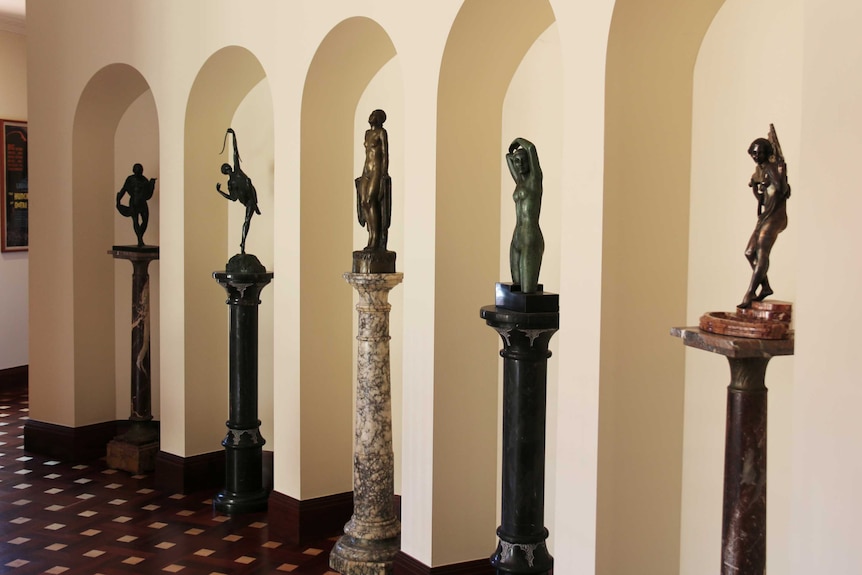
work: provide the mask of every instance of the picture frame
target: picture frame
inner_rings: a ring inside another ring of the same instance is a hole
[[[0,140],[2,140],[2,153],[0,153],[0,193],[2,200],[0,207],[0,252],[27,251],[29,246],[29,207],[27,123],[22,121],[0,119]]]

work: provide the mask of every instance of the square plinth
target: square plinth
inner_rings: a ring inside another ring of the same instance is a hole
[[[127,471],[133,474],[140,474],[154,471],[156,458],[159,448],[159,441],[138,445],[116,439],[108,442],[106,462],[109,468]]]
[[[787,339],[759,339],[730,336],[717,334],[701,330],[697,327],[673,327],[670,331],[671,336],[680,337],[683,341],[684,345],[733,358],[768,358],[776,356],[793,355],[794,351],[794,338],[792,334]]]
[[[536,292],[528,293],[522,292],[519,284],[504,282],[498,282],[495,289],[495,306],[509,310],[528,313],[537,312],[559,312],[559,295],[557,294],[543,292],[543,284],[538,284]]]

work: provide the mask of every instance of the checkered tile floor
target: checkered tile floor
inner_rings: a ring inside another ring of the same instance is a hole
[[[248,575],[290,573],[297,575],[333,574],[328,568],[328,556],[335,539],[325,540],[308,547],[296,548],[269,536],[266,512],[230,517],[214,513],[211,504],[212,491],[184,495],[155,490],[152,476],[135,475],[108,469],[101,460],[85,465],[70,465],[23,451],[23,427],[28,411],[26,387],[0,388],[0,573],[20,575],[42,574],[91,575],[114,575],[179,573],[183,575]]]

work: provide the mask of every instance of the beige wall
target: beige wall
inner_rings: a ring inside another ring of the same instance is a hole
[[[4,326],[0,334],[0,369],[22,366],[28,364],[28,324],[27,320],[28,298],[28,252],[6,252],[0,254],[0,293],[4,294],[0,301],[0,325]],[[27,78],[25,37],[21,34],[4,31],[0,31],[0,73],[4,79],[3,87],[0,91],[0,118],[12,120],[27,120]]]
[[[829,573],[855,573],[860,560],[849,534],[860,473],[837,452],[852,453],[861,432],[855,418],[853,297],[862,282],[852,271],[854,186],[847,168],[857,150],[859,85],[845,63],[859,52],[853,31],[862,16],[851,0],[726,2],[551,1],[530,3],[450,0],[418,4],[387,0],[312,2],[199,2],[79,0],[73,8],[32,0],[28,6],[29,98],[34,196],[30,260],[31,414],[37,420],[77,426],[122,416],[125,286],[110,262],[87,264],[88,245],[129,234],[108,215],[86,235],[72,225],[88,205],[102,214],[129,162],[136,126],[155,116],[158,127],[145,144],[158,184],[158,363],[162,450],[185,457],[216,450],[224,433],[227,317],[223,294],[210,276],[237,247],[241,210],[214,195],[222,134],[233,121],[265,214],[254,219],[248,245],[277,276],[261,297],[261,411],[268,448],[275,450],[275,488],[301,500],[350,490],[354,314],[350,288],[341,277],[364,238],[354,219],[352,179],[358,174],[362,132],[371,108],[388,110],[397,218],[390,237],[406,279],[392,294],[393,374],[398,490],[402,496],[404,552],[433,567],[487,556],[493,548],[498,509],[499,340],[478,317],[478,307],[491,302],[493,283],[505,277],[513,204],[502,152],[515,135],[536,142],[545,174],[543,284],[561,295],[561,330],[553,341],[549,390],[546,522],[558,573],[696,573],[718,562],[721,447],[727,366],[718,358],[685,350],[666,331],[712,309],[732,309],[746,284],[748,271],[741,253],[753,222],[745,185],[752,166],[744,148],[775,122],[791,168],[791,225],[774,250],[776,294],[797,304],[798,355],[770,365],[770,571],[831,563]],[[85,194],[74,160],[91,133],[76,123],[84,95],[87,111],[103,106],[116,133],[97,196]],[[109,315],[80,294],[105,274]],[[95,348],[88,331],[93,314],[110,326],[104,346]],[[114,71],[112,90],[91,90],[102,69]],[[130,41],[119,21],[147,31]],[[816,469],[830,471],[825,490]]]

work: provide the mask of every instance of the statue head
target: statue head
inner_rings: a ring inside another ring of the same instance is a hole
[[[135,163],[133,166],[133,174],[137,176],[139,176],[143,174],[143,166],[139,163]]]
[[[380,109],[375,109],[370,115],[368,120],[371,127],[379,128],[384,124],[387,118],[386,113]]]
[[[766,138],[756,138],[751,144],[748,149],[748,153],[756,163],[761,164],[766,162],[774,153],[772,144]]]
[[[529,159],[527,151],[523,148],[518,148],[512,152],[512,162],[517,173],[522,174],[527,174],[530,170]]]
[[[230,174],[232,170],[231,166],[227,163],[223,163],[221,167],[221,173],[226,175]]]

